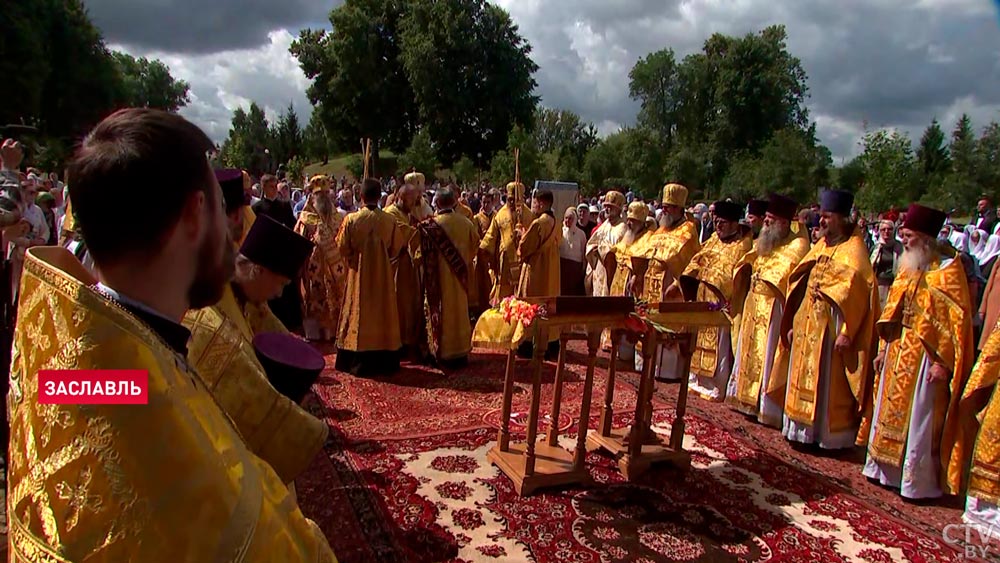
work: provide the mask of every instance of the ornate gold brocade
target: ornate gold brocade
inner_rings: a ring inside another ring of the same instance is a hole
[[[988,337],[967,383],[959,410],[961,416],[970,417],[964,426],[975,428],[977,422],[970,409],[978,409],[982,404],[980,398],[986,394],[990,400],[978,415],[980,422],[972,456],[968,487],[968,495],[1000,505],[1000,395],[995,388],[1000,375],[1000,322]]]
[[[939,261],[932,263],[928,272],[900,272],[895,279],[877,327],[881,341],[885,342],[885,366],[883,374],[877,374],[874,389],[878,389],[878,381],[884,377],[885,382],[880,404],[876,409],[879,415],[868,450],[870,456],[879,462],[902,468],[910,422],[913,398],[925,353],[930,355],[931,361],[945,366],[952,373],[948,403],[926,415],[936,417],[935,435],[942,465],[942,484],[945,491],[952,493],[959,491],[963,463],[972,439],[959,429],[959,403],[974,356],[970,297],[965,272],[960,260],[952,259],[942,267]]]
[[[732,306],[735,326],[740,328],[734,339],[734,348],[740,355],[739,371],[732,375],[736,380],[736,394],[727,396],[726,403],[747,414],[758,415],[760,394],[765,370],[777,371],[787,373],[787,361],[779,365],[774,357],[770,366],[765,365],[771,316],[776,304],[784,305],[790,274],[809,250],[809,241],[791,231],[786,238],[768,255],[762,256],[755,249],[745,255],[735,267]],[[783,382],[779,389],[775,387],[769,396],[778,406],[783,406],[785,387]]]
[[[558,296],[561,289],[560,284],[559,247],[563,231],[553,217],[543,212],[539,217],[533,220],[520,241],[517,253],[521,268],[516,294],[518,298],[552,296]]]
[[[331,337],[336,334],[346,281],[346,266],[336,246],[336,237],[343,222],[342,216],[335,209],[326,220],[309,202],[300,213],[294,231],[314,243],[313,251],[302,273],[299,287],[302,298],[303,317],[307,320],[316,322],[321,335],[325,338]]]
[[[237,300],[231,288],[227,287],[222,299],[214,306],[189,312],[183,322],[192,332],[188,357],[221,406],[235,423],[246,443],[255,454],[269,463],[284,483],[291,483],[302,472],[322,449],[329,431],[328,426],[276,391],[270,383],[256,356],[252,343],[254,335],[269,327],[254,326]]]
[[[516,221],[510,205],[505,205],[498,210],[481,242],[481,248],[494,258],[498,271],[494,272],[495,281],[491,292],[490,299],[492,303],[499,303],[502,299],[515,294],[520,277],[520,263],[518,257],[518,244],[515,235],[516,224],[521,225],[524,229],[528,229],[535,218],[530,209],[525,204],[520,204],[520,222]]]
[[[647,230],[643,230],[633,241],[631,244],[626,244],[626,240],[620,240],[617,244],[612,247],[614,251],[617,267],[608,294],[611,296],[625,296],[628,281],[631,277],[633,271],[631,262],[632,258],[631,250],[635,248],[642,248],[647,238],[653,234]]]
[[[304,518],[286,487],[266,462],[253,455],[194,370],[143,323],[96,291],[95,281],[69,251],[56,247],[38,247],[27,251],[13,352],[9,406],[11,432],[8,489],[9,552],[14,562],[70,561],[107,562],[130,561],[335,561],[326,541],[315,525]],[[37,374],[40,369],[148,369],[149,400],[147,405],[61,405],[39,408]]]
[[[697,225],[689,218],[671,229],[660,228],[651,235],[643,239],[643,244],[634,246],[631,252],[634,259],[648,261],[643,287],[643,300],[656,304],[662,300],[664,276],[668,275],[675,280],[680,276],[692,258],[700,249]]]
[[[749,230],[745,233],[738,233],[732,240],[723,242],[715,232],[691,260],[681,277],[698,280],[696,300],[702,302],[729,302],[733,293],[733,279],[734,267],[752,248],[753,240]],[[711,377],[715,375],[718,362],[718,352],[720,328],[710,327],[699,331],[692,356],[690,371],[698,376]]]
[[[407,243],[396,256],[390,256],[395,286],[395,294],[401,341],[404,346],[418,347],[421,343],[423,325],[425,321],[423,307],[423,292],[418,270],[413,259],[419,248],[420,236],[415,232]],[[396,205],[388,205],[384,211],[402,225],[415,228],[417,222],[415,218]]]
[[[880,309],[874,273],[860,231],[856,229],[847,240],[835,246],[827,246],[825,239],[820,240],[801,261],[789,278],[788,304],[782,319],[780,354],[789,354],[785,414],[794,421],[809,425],[815,424],[817,397],[824,338],[828,336],[832,342],[840,335],[846,336],[852,341],[848,352],[830,354],[830,383],[827,403],[829,430],[835,433],[854,428],[859,422],[867,395],[871,393],[874,324]],[[773,370],[769,388],[785,384],[780,372]],[[838,334],[834,332],[834,307],[844,322]],[[789,352],[786,334],[794,327],[795,339]],[[785,360],[779,356],[776,365]]]

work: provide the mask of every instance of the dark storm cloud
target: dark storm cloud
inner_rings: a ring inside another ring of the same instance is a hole
[[[293,35],[312,22],[325,22],[329,11],[342,0],[86,0],[85,4],[94,22],[103,32],[107,41],[137,49],[152,49],[169,52],[199,54],[258,46],[268,41],[268,32],[282,28],[290,29]]]

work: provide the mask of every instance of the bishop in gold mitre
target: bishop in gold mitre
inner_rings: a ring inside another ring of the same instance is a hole
[[[1000,525],[1000,395],[997,391],[997,383],[1000,378],[1000,329],[999,325],[990,332],[965,388],[959,409],[960,417],[959,431],[963,437],[975,436],[974,447],[971,452],[971,466],[969,473],[963,522],[975,527],[983,534],[995,533]],[[956,461],[960,458],[952,454]]]
[[[419,235],[413,235],[399,251],[397,255],[390,257],[395,287],[395,295],[401,340],[403,348],[402,356],[418,359],[423,345],[425,324],[423,292],[421,281],[414,259],[420,244]],[[419,190],[414,184],[404,183],[397,188],[395,201],[384,209],[385,213],[407,228],[415,229],[419,223],[415,215],[419,201]]]
[[[221,191],[204,154],[214,146],[204,133],[178,115],[151,109],[123,109],[106,118],[85,138],[70,165],[73,201],[79,227],[98,266],[99,280],[91,276],[67,249],[40,246],[27,251],[13,348],[9,396],[11,437],[8,464],[8,544],[11,561],[166,562],[240,559],[244,561],[335,561],[324,535],[302,513],[273,467],[252,452],[229,417],[221,410],[202,377],[186,360],[189,332],[180,322],[187,308],[208,306],[219,299],[234,267]],[[40,404],[40,369],[140,370],[145,372],[148,392],[146,405]],[[137,204],[145,213],[132,214]]]
[[[787,353],[782,364],[775,363],[780,339],[780,326],[785,307],[789,278],[792,272],[811,247],[808,239],[792,230],[797,204],[794,200],[778,194],[771,194],[764,214],[764,224],[751,252],[744,256],[734,268],[734,286],[732,300],[733,327],[737,329],[734,347],[734,362],[725,401],[736,410],[755,417],[762,423],[780,429],[782,424],[787,368]],[[775,369],[780,375],[774,378]]]
[[[409,242],[415,230],[377,207],[381,196],[381,186],[377,180],[367,179],[362,184],[362,208],[346,217],[337,237],[337,244],[348,268],[344,305],[340,317],[337,345],[336,370],[360,376],[388,375],[399,371],[401,339],[391,258],[397,256]]]
[[[691,260],[680,279],[686,299],[701,302],[713,302],[729,304],[733,294],[733,274],[735,266],[752,248],[752,232],[750,228],[739,223],[743,213],[743,207],[730,201],[716,201],[714,205],[714,232]],[[698,332],[691,360],[689,378],[689,389],[706,400],[715,401],[724,400],[733,360],[731,327],[709,327]]]
[[[659,228],[640,245],[634,246],[631,251],[636,281],[633,293],[650,303],[684,299],[677,281],[691,259],[700,249],[697,223],[685,211],[688,195],[688,189],[681,184],[671,183],[664,186],[661,203],[662,212],[659,221]],[[680,373],[680,359],[676,349],[661,345],[657,351],[651,351],[656,362],[655,375],[658,379],[677,380],[688,375]],[[635,359],[636,368],[641,369],[642,356],[637,355]]]
[[[424,293],[424,309],[426,313],[427,355],[434,364],[451,369],[465,365],[472,346],[472,327],[470,321],[468,296],[474,257],[479,249],[479,238],[477,228],[463,216],[456,212],[457,195],[453,188],[447,187],[436,193],[437,213],[432,219],[418,224],[420,245],[416,257],[422,274]]]
[[[864,475],[884,485],[898,489],[903,497],[911,499],[937,498],[944,494],[959,494],[972,437],[960,432],[959,404],[974,358],[971,301],[963,265],[953,250],[940,246],[936,239],[946,219],[944,212],[913,204],[909,208],[900,231],[904,246],[899,269],[878,323],[879,351],[875,359],[876,378],[874,408]]]
[[[609,191],[604,197],[603,206],[607,213],[607,218],[591,235],[586,247],[586,257],[592,295],[600,297],[609,296],[610,287],[613,281],[617,262],[612,250],[624,236],[626,232],[625,220],[623,215],[626,199],[624,195],[617,191]]]
[[[627,209],[624,233],[617,242],[604,255],[615,264],[605,270],[614,274],[608,296],[632,296],[632,289],[634,282],[631,251],[633,247],[641,248],[647,237],[652,234],[647,224],[648,208],[643,202],[632,202]],[[632,362],[634,358],[634,346],[623,335],[617,343],[619,358],[628,362]],[[609,349],[611,345],[609,329],[602,332],[602,346]]]
[[[854,200],[850,192],[827,190],[821,194],[820,239],[798,265],[789,279],[789,292],[781,330],[783,345],[779,352],[789,354],[782,434],[791,441],[818,445],[826,450],[852,447],[857,439],[862,411],[871,390],[874,325],[879,313],[877,286],[862,231],[848,220]],[[781,386],[783,374],[772,372],[770,385]]]
[[[489,228],[481,241],[480,248],[495,265],[494,276],[494,283],[490,296],[491,305],[497,305],[505,298],[515,294],[520,278],[521,263],[518,256],[521,235],[532,223],[535,217],[530,208],[524,204],[524,186],[516,181],[507,184],[507,201],[494,216]]]
[[[346,282],[346,265],[336,245],[336,238],[344,217],[337,208],[328,176],[317,175],[311,178],[308,187],[310,193],[307,201],[299,215],[293,231],[313,243],[313,250],[302,271],[300,282],[303,314],[303,329],[307,339],[328,341],[333,340],[336,335]]]
[[[427,219],[433,215],[433,209],[425,197],[426,189],[426,180],[424,174],[411,169],[411,171],[404,176],[404,183],[409,184],[415,187],[417,192],[417,199],[412,212],[418,222]]]
[[[328,433],[328,427],[275,389],[270,382],[276,374],[268,374],[256,355],[252,340],[259,334],[288,331],[269,309],[267,301],[280,293],[302,268],[314,248],[309,241],[268,217],[262,215],[254,224],[236,259],[236,270],[232,281],[226,286],[222,299],[213,306],[190,311],[185,316],[183,324],[191,331],[188,359],[201,376],[224,411],[230,416],[251,450],[271,465],[286,484],[291,484],[321,450]]]

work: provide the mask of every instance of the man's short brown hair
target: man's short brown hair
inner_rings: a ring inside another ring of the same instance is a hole
[[[131,108],[118,111],[103,120],[84,139],[69,167],[69,176],[73,179],[69,192],[78,227],[96,264],[111,264],[148,253],[155,253],[180,219],[189,197],[197,191],[205,192],[210,203],[221,205],[221,199],[212,188],[214,176],[207,160],[207,153],[215,148],[213,143],[198,127],[178,115],[154,109]]]

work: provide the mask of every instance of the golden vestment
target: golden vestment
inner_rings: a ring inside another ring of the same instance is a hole
[[[518,297],[558,296],[560,292],[559,246],[562,234],[560,226],[550,214],[543,213],[533,221],[521,240],[518,250],[518,257],[522,264],[517,292]]]
[[[307,263],[300,281],[304,322],[315,322],[321,338],[331,338],[336,334],[346,281],[346,266],[336,244],[336,237],[344,218],[337,210],[333,210],[329,220],[323,218],[310,203],[300,213],[294,231],[314,243],[313,251]]]
[[[967,383],[959,411],[962,416],[971,416],[976,413],[965,412],[967,405],[977,409],[982,403],[973,405],[974,396],[989,394],[989,400],[985,407],[978,415],[979,427],[972,456],[967,495],[1000,505],[1000,395],[995,388],[1000,376],[1000,331],[997,326],[990,334],[982,348],[980,355]],[[971,425],[974,429],[976,420],[972,420]],[[967,422],[963,427],[971,426]]]
[[[355,352],[378,351],[398,351],[401,345],[395,286],[390,258],[399,254],[413,235],[413,228],[400,223],[392,216],[374,207],[366,207],[346,217],[337,238],[337,244],[348,268],[344,305],[341,313],[337,344],[339,349]]]
[[[734,267],[734,285],[732,299],[733,326],[740,329],[734,336],[733,348],[739,352],[739,370],[734,373],[736,393],[727,396],[727,403],[742,412],[752,415],[759,415],[759,400],[766,368],[770,370],[769,385],[774,377],[780,380],[780,386],[771,386],[764,390],[779,406],[783,407],[788,366],[786,353],[782,365],[774,358],[770,366],[765,365],[768,343],[768,334],[773,308],[779,303],[784,307],[790,275],[804,256],[809,252],[810,245],[807,239],[792,231],[768,256],[760,255],[756,249],[746,254]]]
[[[404,345],[411,347],[419,346],[424,323],[423,298],[419,274],[413,258],[419,245],[419,237],[413,236],[397,255],[390,255],[395,285],[395,297],[401,341]],[[402,225],[415,228],[416,220],[412,215],[405,212],[396,204],[387,206],[384,211]]]
[[[199,376],[163,339],[127,310],[95,290],[96,282],[69,251],[54,246],[28,249],[13,351],[9,405],[11,431],[8,485],[9,551],[14,562],[86,561],[90,562],[259,561],[336,561],[319,528],[303,516],[288,489],[270,466],[252,453]],[[43,405],[38,402],[39,369],[142,369],[148,372],[148,405]]]
[[[737,233],[730,241],[722,241],[714,232],[689,263],[681,276],[681,280],[690,279],[698,281],[695,300],[701,302],[718,302],[729,303],[733,293],[733,279],[734,267],[751,249],[753,245],[751,232]],[[699,331],[691,361],[690,371],[698,376],[713,377],[717,371],[720,327],[710,327]]]
[[[214,306],[188,312],[183,323],[192,333],[187,359],[202,378],[221,407],[233,421],[250,450],[269,463],[284,483],[290,483],[306,468],[323,446],[329,431],[326,424],[312,416],[273,388],[257,358],[252,343],[254,336],[260,332],[286,331],[264,302],[260,305],[240,304],[231,285],[227,284],[222,299]]]
[[[895,279],[886,302],[886,307],[876,325],[880,339],[885,342],[885,372],[876,375],[875,391],[879,389],[879,380],[883,379],[885,384],[871,441],[868,445],[868,455],[877,461],[896,467],[902,467],[917,381],[925,354],[929,354],[931,362],[940,363],[950,370],[949,395],[937,397],[945,404],[935,405],[935,412],[927,414],[935,418],[934,433],[941,461],[942,490],[953,495],[960,491],[963,473],[973,436],[960,432],[958,407],[974,358],[974,346],[969,289],[962,261],[956,257],[943,268],[936,259],[925,273],[900,271]]]
[[[652,232],[644,228],[634,239],[631,244],[627,244],[624,239],[620,240],[617,244],[613,246],[613,250],[617,266],[615,272],[608,294],[610,296],[625,296],[628,283],[633,273],[631,252],[633,248],[640,248],[647,243],[645,239],[652,235]]]
[[[842,334],[852,341],[849,350],[842,354],[834,351],[829,359],[831,377],[827,407],[830,432],[835,433],[851,429],[859,422],[865,403],[872,391],[874,340],[874,327],[880,308],[877,287],[867,248],[858,229],[847,239],[836,246],[829,246],[824,238],[815,244],[790,275],[787,304],[782,320],[781,336],[784,346],[780,346],[775,365],[782,365],[785,359],[781,356],[787,352],[789,369],[786,374],[773,369],[768,391],[787,384],[785,415],[796,422],[808,425],[815,424],[824,337],[828,335],[832,341]],[[833,307],[844,321],[840,333],[834,334]],[[796,340],[789,353],[786,333],[794,327]]]
[[[243,231],[239,241],[234,241],[236,244],[236,248],[239,249],[246,237],[256,219],[256,215],[250,205],[243,205],[242,210],[243,216],[242,220],[243,226]]]
[[[475,266],[473,278],[470,282],[469,295],[469,307],[474,311],[490,308],[489,297],[493,282],[492,269],[489,256],[479,256],[477,251],[475,261]],[[485,236],[491,224],[493,215],[481,211],[474,216],[473,222],[477,229],[480,240]]]
[[[449,360],[467,356],[472,349],[472,326],[470,320],[467,288],[469,284],[473,263],[473,258],[478,250],[480,241],[476,227],[462,215],[452,212],[437,214],[432,220],[439,225],[449,242],[443,244],[446,248],[435,248],[437,264],[433,267],[423,262],[426,257],[422,251],[418,249],[417,260],[421,267],[428,292],[433,285],[427,279],[433,270],[439,281],[435,290],[439,294],[433,298],[441,301],[441,329],[436,348],[436,359]],[[453,252],[451,259],[456,261],[455,267],[464,270],[465,280],[460,279],[445,253]],[[433,335],[432,312],[427,311],[428,335]],[[421,244],[434,243],[421,238]],[[427,303],[429,308],[432,296],[428,296]]]
[[[692,258],[700,249],[697,224],[688,217],[674,227],[667,229],[661,227],[650,236],[645,238],[643,246],[633,246],[632,257],[648,262],[644,279],[642,300],[652,303],[661,303],[664,286],[664,278],[669,274],[669,279],[678,279]]]
[[[474,214],[469,206],[463,203],[458,202],[455,209],[457,213],[466,218],[470,221],[474,221]]]
[[[490,296],[491,302],[498,303],[503,299],[515,294],[520,277],[521,264],[518,258],[518,243],[515,232],[515,226],[520,225],[526,229],[532,224],[534,216],[530,209],[524,204],[520,204],[519,221],[517,221],[510,204],[506,204],[495,214],[488,230],[482,240],[480,247],[492,256],[498,269],[494,273],[494,283]]]
[[[594,296],[609,296],[610,287],[613,281],[614,273],[609,274],[605,266],[606,255],[623,239],[627,229],[626,222],[623,220],[616,225],[607,220],[598,227],[588,241],[586,247],[586,257],[590,271],[592,289],[590,293]]]

